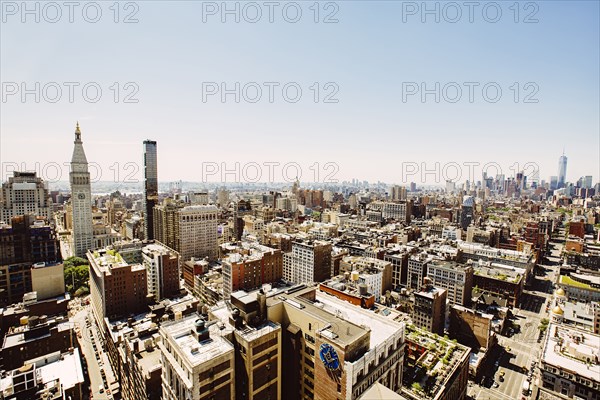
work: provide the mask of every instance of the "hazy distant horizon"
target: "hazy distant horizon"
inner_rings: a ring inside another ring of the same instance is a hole
[[[594,183],[600,181],[600,50],[599,1],[556,1],[493,3],[501,9],[497,19],[484,15],[480,6],[471,18],[465,8],[456,22],[445,11],[439,16],[407,11],[406,4],[420,6],[421,2],[363,1],[315,3],[301,1],[298,21],[278,8],[271,22],[266,8],[257,22],[244,13],[236,16],[207,12],[205,5],[221,3],[194,1],[177,2],[141,1],[122,3],[118,14],[109,2],[96,3],[103,8],[98,22],[77,12],[70,23],[66,8],[57,22],[42,14],[37,23],[31,15],[3,14],[0,39],[0,66],[2,85],[0,129],[2,176],[10,164],[25,164],[27,169],[70,162],[76,121],[80,123],[87,160],[98,164],[103,172],[101,179],[122,181],[127,177],[142,180],[143,140],[157,140],[159,181],[202,181],[201,163],[234,168],[236,162],[249,166],[275,163],[300,165],[301,181],[323,181],[331,172],[338,181],[360,180],[443,185],[444,179],[403,174],[402,163],[422,165],[425,172],[457,162],[464,182],[469,162],[497,162],[506,176],[516,175],[510,166],[535,164],[543,181],[558,173],[558,157],[564,152],[568,156],[567,181],[575,182],[580,176],[592,175]],[[285,181],[281,169],[273,180]],[[446,3],[428,2],[443,10]]]

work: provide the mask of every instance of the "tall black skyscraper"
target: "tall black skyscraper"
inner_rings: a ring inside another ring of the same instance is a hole
[[[158,201],[158,190],[157,167],[157,141],[147,140],[143,142],[144,146],[144,195],[145,229],[145,235],[146,239],[154,239],[154,232],[153,209]]]

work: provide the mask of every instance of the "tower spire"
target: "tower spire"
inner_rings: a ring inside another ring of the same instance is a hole
[[[77,140],[81,140],[81,133],[79,123],[77,120],[75,133],[76,139]]]

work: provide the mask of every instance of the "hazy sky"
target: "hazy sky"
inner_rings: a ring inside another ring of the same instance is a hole
[[[227,2],[229,13],[223,12],[224,3],[193,1],[81,2],[73,9],[58,3],[28,2],[32,14],[25,13],[20,2],[2,2],[0,66],[2,84],[0,157],[3,180],[16,163],[41,172],[48,179],[67,178],[67,166],[57,173],[57,165],[70,161],[76,120],[80,122],[87,158],[101,167],[101,180],[139,179],[142,175],[142,140],[157,140],[159,180],[254,180],[259,172],[264,180],[296,177],[298,166],[303,182],[324,179],[433,183],[458,175],[463,182],[471,171],[479,179],[485,162],[498,163],[507,177],[517,169],[539,167],[541,180],[557,174],[558,158],[564,149],[569,159],[566,179],[574,181],[582,175],[600,176],[599,71],[599,1],[578,1],[494,2],[475,2],[472,10],[462,2],[427,2],[428,15],[420,2],[385,1],[291,2]],[[221,176],[223,166],[231,171]]]

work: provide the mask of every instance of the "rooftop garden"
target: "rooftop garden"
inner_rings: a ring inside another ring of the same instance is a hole
[[[447,336],[443,337],[417,328],[413,325],[407,325],[407,340],[417,345],[417,349],[423,350],[422,354],[417,350],[414,354],[416,359],[408,359],[408,367],[405,373],[407,378],[410,383],[410,389],[406,388],[411,394],[425,399],[435,397],[436,392],[447,378],[452,372],[456,364],[460,359],[464,353],[461,345],[457,344],[456,340],[450,340]]]
[[[586,284],[575,280],[570,277],[565,275],[561,275],[560,279],[560,283],[562,283],[570,286],[588,289],[595,290],[588,284]]]

